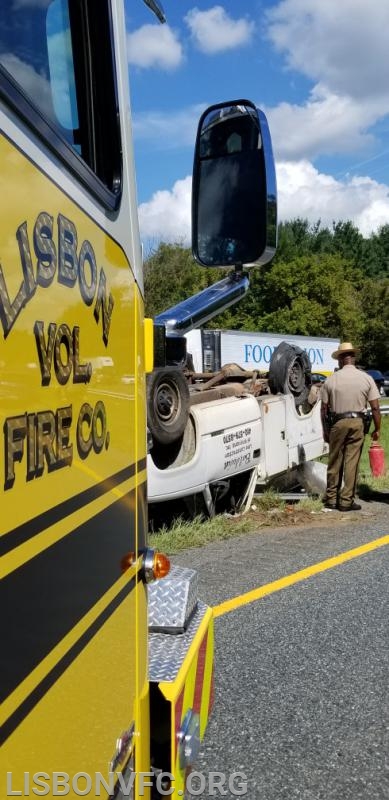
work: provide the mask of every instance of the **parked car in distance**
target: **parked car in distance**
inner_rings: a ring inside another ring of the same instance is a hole
[[[389,377],[385,377],[385,376],[380,370],[374,369],[367,369],[366,372],[372,377],[376,384],[378,389],[381,396],[389,395]]]

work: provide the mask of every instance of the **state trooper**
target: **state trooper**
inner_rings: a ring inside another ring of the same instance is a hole
[[[331,356],[338,361],[339,367],[323,384],[321,398],[321,415],[324,439],[329,445],[329,455],[327,473],[327,486],[324,506],[332,510],[337,509],[344,512],[361,510],[361,506],[354,501],[358,468],[364,440],[364,424],[368,403],[370,404],[374,423],[373,440],[379,440],[381,417],[379,405],[379,392],[373,379],[365,372],[355,367],[355,357],[358,350],[349,342],[343,342]]]

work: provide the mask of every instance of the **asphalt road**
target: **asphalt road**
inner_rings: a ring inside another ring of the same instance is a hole
[[[196,770],[207,776],[211,772],[231,773],[243,772],[247,779],[246,799],[273,800],[383,800],[389,798],[389,606],[389,543],[215,618],[216,644],[215,705]],[[363,511],[352,515],[323,515],[323,520],[299,529],[275,529],[181,553],[173,562],[199,569],[201,597],[212,606],[334,556],[389,534],[389,504],[364,504]],[[226,785],[225,797],[234,797],[242,779],[236,778]],[[208,777],[203,797],[221,796],[218,789],[210,793]]]

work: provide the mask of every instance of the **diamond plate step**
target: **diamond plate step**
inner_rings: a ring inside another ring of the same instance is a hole
[[[186,658],[189,648],[206,613],[209,609],[204,603],[199,602],[184,634],[172,636],[165,633],[151,633],[149,636],[149,681],[157,683],[162,682],[173,682],[177,676],[180,669]]]
[[[186,628],[197,606],[198,590],[198,575],[196,571],[188,568],[173,566],[168,576],[148,585],[148,623],[150,632],[157,632],[182,633]]]

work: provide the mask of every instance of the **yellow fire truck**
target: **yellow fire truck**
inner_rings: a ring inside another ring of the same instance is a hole
[[[166,367],[168,332],[144,319],[141,247],[139,235],[132,145],[124,9],[121,0],[2,0],[0,11],[0,178],[2,209],[0,225],[0,423],[3,439],[0,458],[1,640],[1,761],[0,796],[137,797],[153,794],[183,796],[185,780],[203,738],[212,701],[213,667],[212,611],[197,599],[196,575],[192,570],[168,569],[167,559],[147,547],[146,438],[146,373]],[[196,144],[193,192],[193,251],[200,264],[233,268],[229,276],[217,284],[227,306],[248,288],[243,266],[267,262],[275,250],[275,181],[266,118],[245,100],[216,105],[202,115]],[[163,22],[163,12],[155,0],[145,1]],[[180,347],[180,327],[173,343]],[[217,307],[209,295],[206,307]]]

